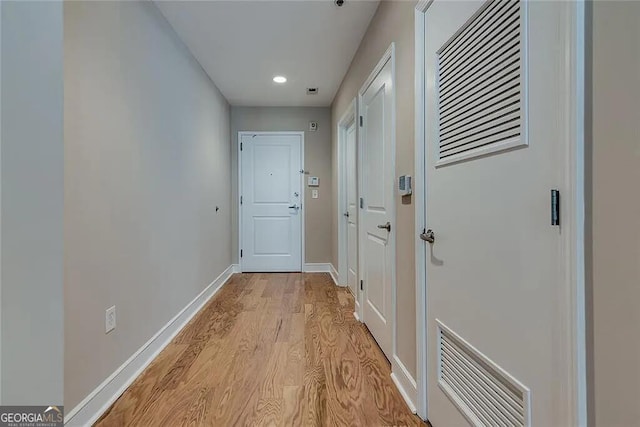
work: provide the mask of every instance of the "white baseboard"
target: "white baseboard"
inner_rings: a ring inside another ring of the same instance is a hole
[[[353,314],[357,321],[362,322],[360,315],[360,305],[358,299],[358,297],[354,295],[355,301],[354,308],[354,312]]]
[[[240,264],[233,264],[229,267],[231,268],[231,273],[233,274],[237,273],[241,273],[242,272]]]
[[[330,264],[330,274],[334,282],[337,286],[345,286],[340,283],[338,273],[333,265],[334,264]]]
[[[304,263],[303,268],[303,272],[310,273],[330,273],[331,271],[331,264],[329,263]]]
[[[99,418],[133,382],[155,358],[217,292],[227,281],[236,270],[237,265],[231,265],[210,284],[192,301],[164,326],[147,342],[81,402],[65,415],[65,426],[88,426],[96,422]]]
[[[417,400],[417,384],[415,380],[408,371],[405,366],[395,354],[392,363],[392,371],[391,376],[392,380],[398,389],[400,393],[412,412],[416,415],[417,411],[415,403]]]
[[[345,286],[349,293],[349,294],[353,296],[355,300],[356,297],[353,291],[350,287],[346,286]]]
[[[303,266],[303,272],[308,273],[329,273],[332,279],[337,286],[341,286],[339,283],[337,271],[331,263],[305,263]]]

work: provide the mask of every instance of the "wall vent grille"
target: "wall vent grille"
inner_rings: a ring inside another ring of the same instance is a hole
[[[519,146],[526,145],[525,124],[525,27],[525,7],[521,1],[507,0],[488,0],[437,52],[438,67],[439,155],[440,163],[449,163]]]
[[[510,426],[529,427],[530,423],[529,401],[530,397],[529,389],[524,386],[510,375],[444,325],[438,320],[438,382],[440,387],[468,420],[475,426]]]

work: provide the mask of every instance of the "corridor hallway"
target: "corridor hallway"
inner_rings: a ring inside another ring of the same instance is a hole
[[[363,324],[353,317],[354,300],[347,289],[335,286],[329,274],[270,273],[270,274],[235,274],[218,293],[97,422],[97,426],[258,426],[262,425],[291,426],[337,425],[344,426],[371,426],[424,425],[408,408],[390,378],[390,365]]]

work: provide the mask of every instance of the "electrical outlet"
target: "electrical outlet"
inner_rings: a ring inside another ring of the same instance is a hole
[[[106,310],[105,321],[105,333],[108,333],[116,328],[116,309],[115,305]]]
[[[315,190],[312,190],[312,197],[313,199],[317,199],[319,195],[317,189],[313,189]]]

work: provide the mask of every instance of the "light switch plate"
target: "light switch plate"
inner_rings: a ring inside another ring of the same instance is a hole
[[[318,191],[319,190],[316,189],[312,190],[312,197],[313,199],[317,199],[319,196]]]
[[[106,310],[105,317],[105,333],[109,333],[110,332],[116,328],[116,309],[115,305]]]
[[[319,178],[317,177],[308,177],[308,186],[313,187],[318,187],[319,185]]]

